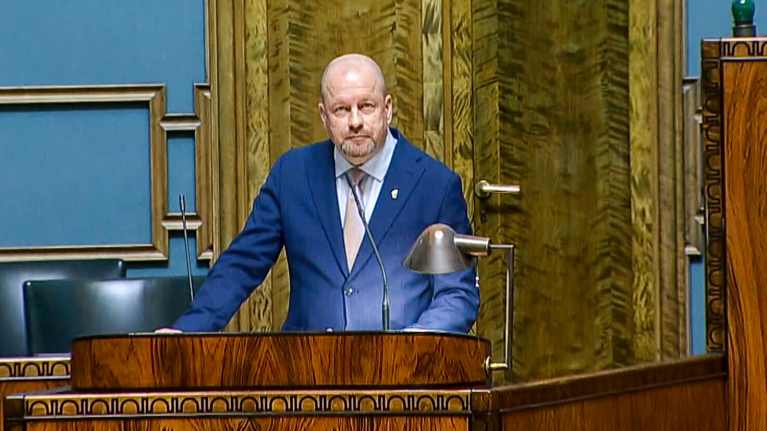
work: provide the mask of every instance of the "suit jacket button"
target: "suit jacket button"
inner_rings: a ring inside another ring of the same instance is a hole
[[[347,287],[344,292],[346,296],[350,297],[351,296],[353,295],[354,291],[354,289],[350,287]]]

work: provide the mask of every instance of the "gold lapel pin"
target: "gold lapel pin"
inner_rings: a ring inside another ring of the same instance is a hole
[[[391,195],[392,199],[396,200],[398,196],[399,190],[400,189],[394,189],[391,191]]]

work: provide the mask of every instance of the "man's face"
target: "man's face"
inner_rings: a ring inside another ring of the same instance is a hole
[[[357,65],[348,67],[340,67],[329,72],[322,102],[319,106],[322,121],[332,141],[350,163],[357,166],[363,164],[379,151],[384,145],[392,113],[391,106],[391,96],[383,93],[383,83],[372,70],[364,65]]]

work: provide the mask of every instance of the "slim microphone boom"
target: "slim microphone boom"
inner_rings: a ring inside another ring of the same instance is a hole
[[[381,271],[383,282],[382,316],[382,321],[383,331],[390,331],[390,308],[388,282],[386,273],[382,259],[377,247],[376,243],[373,238],[366,220],[363,207],[360,202],[359,198],[347,172],[345,176],[347,183],[351,189],[357,208],[360,217],[362,221],[366,236],[371,245],[372,249]]]
[[[186,208],[185,197],[183,193],[179,193],[179,202],[182,220],[182,228],[183,232],[186,262],[190,299],[192,302],[194,299],[194,293],[192,277],[191,265],[191,261],[189,249],[188,232],[186,218]]]

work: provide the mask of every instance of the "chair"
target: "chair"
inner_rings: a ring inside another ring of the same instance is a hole
[[[70,342],[80,336],[135,332],[147,332],[170,325],[186,310],[190,303],[187,277],[156,277],[152,278],[110,280],[63,280],[29,281],[24,284],[24,307],[27,318],[26,324],[30,354],[66,353],[70,351]],[[193,283],[196,291],[202,283],[205,277],[193,277]]]
[[[28,356],[23,299],[22,286],[26,280],[55,279],[63,278],[82,279],[118,278],[125,277],[126,269],[124,262],[118,259],[101,259],[97,260],[40,261],[10,262],[0,263],[0,357]]]

